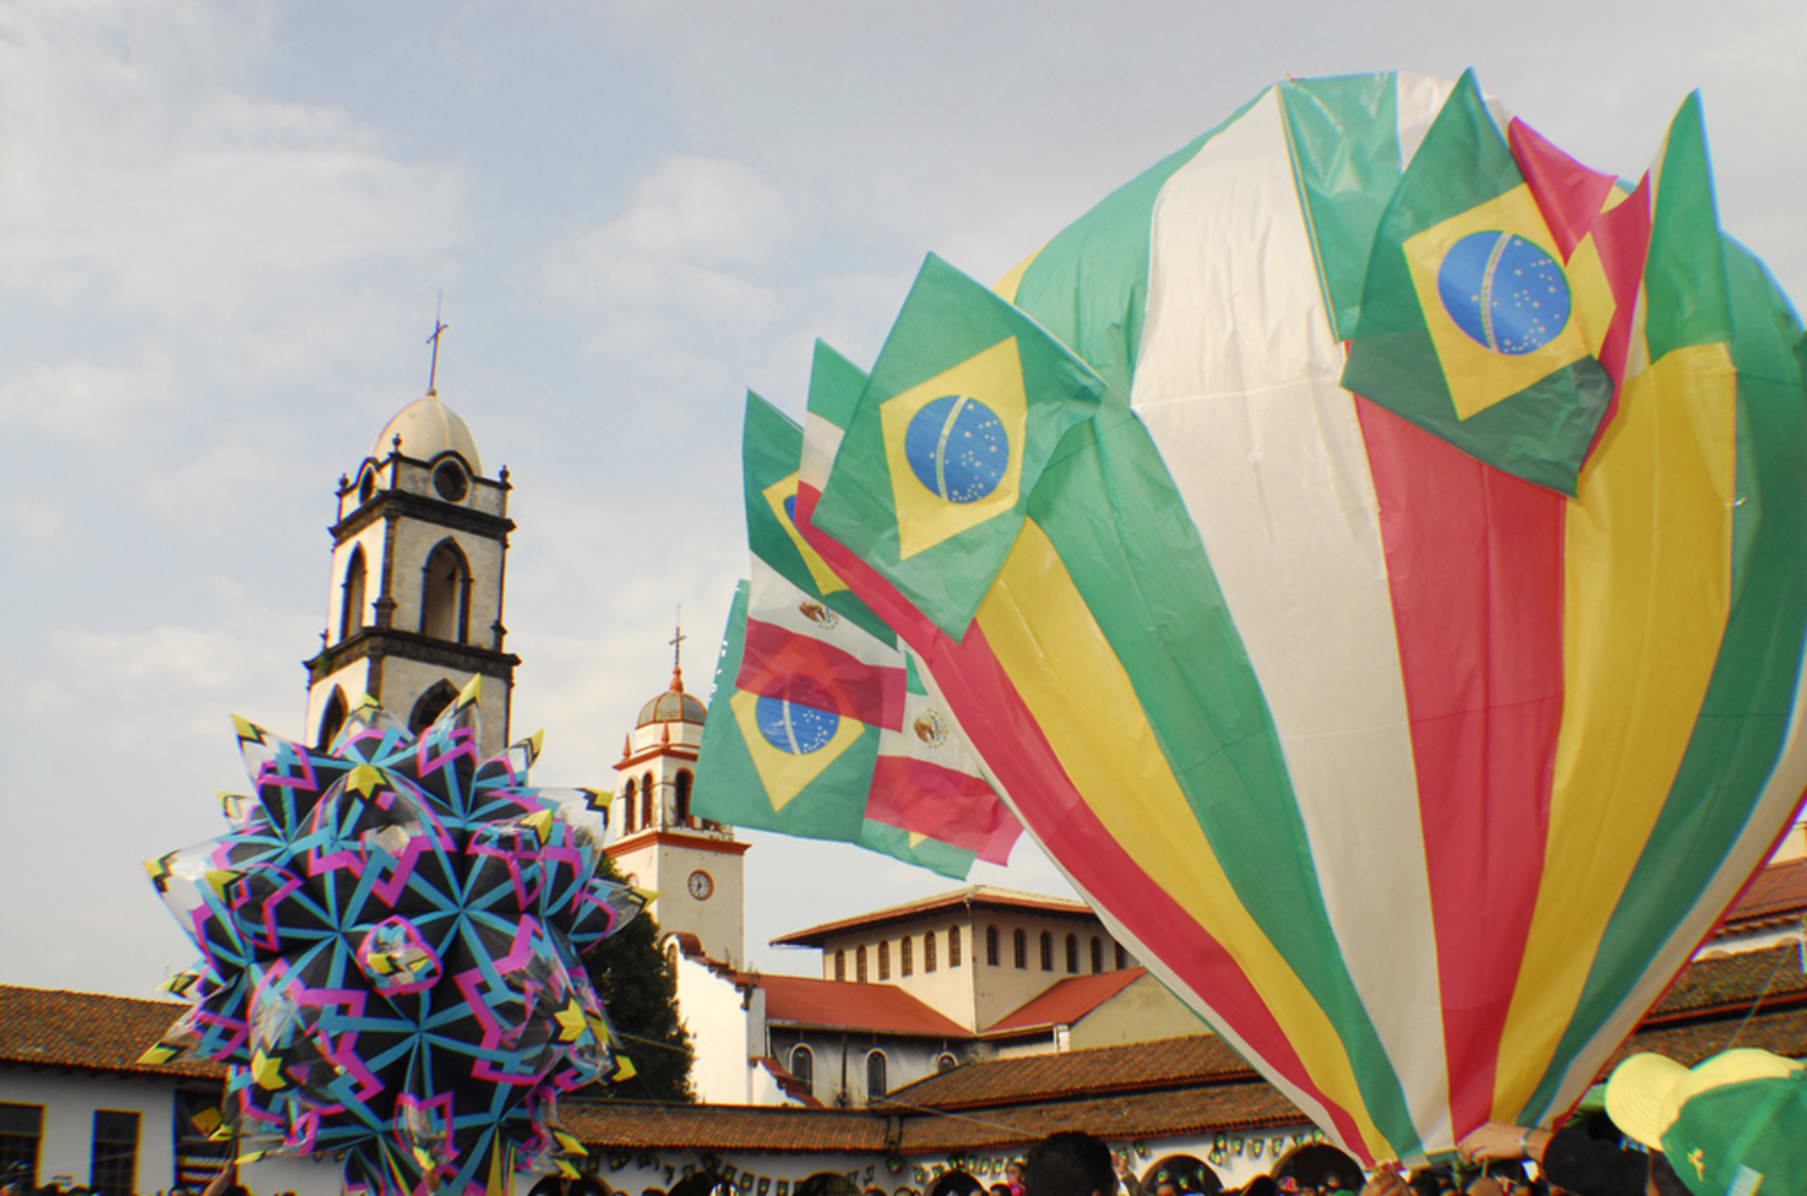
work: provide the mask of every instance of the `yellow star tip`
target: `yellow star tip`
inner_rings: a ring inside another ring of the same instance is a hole
[[[560,1041],[573,1041],[580,1037],[587,1025],[587,1018],[580,1003],[573,1000],[555,1014],[555,1019],[561,1027]]]
[[[135,1062],[142,1065],[160,1065],[170,1060],[176,1054],[173,1050],[161,1044],[157,1044],[143,1052]]]
[[[551,836],[553,821],[552,811],[546,809],[542,809],[532,814],[524,817],[519,821],[533,830],[537,838],[542,845],[548,842]]]
[[[634,888],[632,891],[649,905],[656,901],[662,895],[662,891],[658,890],[643,888]]]
[[[480,703],[482,691],[482,680],[481,675],[474,674],[461,691],[457,700],[457,705],[474,705]]]
[[[382,770],[368,763],[360,763],[352,769],[346,778],[346,789],[367,796],[383,787],[384,781]]]
[[[233,713],[231,717],[238,737],[243,740],[261,741],[263,737],[262,729],[242,716]]]
[[[286,1086],[281,1073],[280,1061],[257,1050],[252,1057],[250,1070],[254,1080],[260,1087],[274,1091]]]
[[[527,740],[533,754],[537,756],[541,752],[544,738],[544,730],[540,729],[535,731]]]
[[[638,1073],[631,1060],[625,1055],[616,1056],[617,1071],[610,1077],[612,1082],[621,1082],[632,1078]]]

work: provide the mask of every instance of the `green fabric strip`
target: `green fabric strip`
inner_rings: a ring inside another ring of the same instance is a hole
[[[865,848],[886,854],[906,863],[922,867],[956,880],[964,880],[968,875],[977,854],[931,838],[924,838],[912,847],[910,832],[868,818],[863,824],[858,841]]]
[[[1216,581],[1202,542],[1145,426],[1114,396],[1092,421],[1069,432],[1030,500],[1029,513],[1048,536],[1129,677],[1175,777],[1238,896],[1329,1017],[1348,1051],[1369,1113],[1401,1158],[1421,1152],[1401,1084],[1343,960],[1321,893],[1307,836],[1267,702]]]
[[[1385,208],[1399,182],[1402,166],[1398,132],[1396,72],[1287,82],[1280,86],[1301,205],[1307,216],[1335,339],[1346,340],[1357,325],[1369,254]]]
[[[1265,91],[1240,107],[1227,119],[1116,190],[1057,235],[1036,256],[1021,279],[1014,302],[1096,370],[1119,394],[1130,395],[1147,302],[1152,218],[1158,195],[1170,177],[1190,160],[1207,141],[1240,118],[1258,102]]]
[[[1729,340],[1727,283],[1699,93],[1691,94],[1671,124],[1662,156],[1645,271],[1646,336],[1651,360],[1656,361],[1675,348]]]
[[[808,413],[820,417],[837,428],[845,429],[853,414],[866,381],[866,373],[827,343],[818,339],[814,346],[807,402]]]
[[[1532,1124],[1548,1115],[1562,1071],[1617,1010],[1621,997],[1650,965],[1669,932],[1696,904],[1750,818],[1770,775],[1787,732],[1807,631],[1807,583],[1800,546],[1807,541],[1807,476],[1799,465],[1807,456],[1807,402],[1801,366],[1789,351],[1802,327],[1760,263],[1729,240],[1724,249],[1733,327],[1732,354],[1738,372],[1738,501],[1734,511],[1733,603],[1713,676],[1669,797],[1604,935],[1576,1010],[1559,1044],[1551,1070],[1527,1106],[1520,1123]]]

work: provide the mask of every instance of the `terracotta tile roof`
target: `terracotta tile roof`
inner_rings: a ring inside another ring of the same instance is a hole
[[[821,946],[825,937],[857,928],[874,927],[917,918],[933,912],[964,907],[977,907],[1057,914],[1093,919],[1097,916],[1084,902],[1027,893],[985,885],[972,885],[958,890],[821,924],[772,940],[772,946]]]
[[[140,1064],[137,1060],[188,1007],[185,1003],[145,1000],[101,994],[0,985],[0,1061],[29,1065],[200,1077],[212,1080],[224,1079],[225,1069],[217,1064],[192,1062],[155,1065]]]
[[[1646,1015],[1645,1024],[1668,1022],[1681,1018],[1697,1018],[1712,1011],[1741,1010],[1759,998],[1762,1008],[1807,1001],[1807,978],[1800,967],[1801,949],[1797,943],[1785,943],[1771,948],[1697,960],[1682,971],[1655,1007]]]
[[[766,991],[766,1020],[816,1027],[856,1029],[944,1038],[971,1038],[971,1032],[897,986],[777,975],[764,975],[746,978]]]
[[[559,1117],[565,1128],[586,1144],[607,1149],[633,1149],[684,1146],[704,1150],[839,1151],[871,1152],[885,1149],[886,1120],[863,1111],[668,1104],[583,1100],[566,1100],[559,1103]]]
[[[1252,1079],[1257,1073],[1220,1039],[1209,1034],[1118,1046],[972,1062],[901,1088],[893,1094],[896,1100],[916,1106],[951,1108],[1037,1101],[1132,1090],[1166,1089]]]
[[[1138,967],[1067,978],[1059,982],[1000,1019],[985,1030],[986,1036],[1007,1034],[1046,1029],[1058,1025],[1071,1025],[1146,974],[1146,969]]]
[[[1059,1130],[1080,1130],[1107,1140],[1147,1137],[1152,1138],[1273,1125],[1305,1124],[1309,1119],[1266,1082],[1243,1082],[987,1109],[982,1113],[939,1115],[933,1112],[909,1116],[903,1122],[900,1153],[929,1153],[1031,1143]]]
[[[1647,1051],[1655,1051],[1690,1066],[1724,1050],[1735,1047],[1757,1047],[1793,1058],[1807,1057],[1807,1008],[1799,1005],[1767,1012],[1763,1007],[1747,1020],[1740,1016],[1646,1028],[1633,1035],[1613,1055],[1597,1077],[1603,1080],[1626,1055]]]
[[[1755,929],[1767,924],[1798,921],[1807,910],[1807,857],[1768,866],[1756,875],[1739,899],[1725,915],[1715,933],[1719,935]]]

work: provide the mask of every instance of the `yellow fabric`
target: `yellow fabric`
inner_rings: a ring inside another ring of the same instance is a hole
[[[1669,794],[1711,676],[1729,610],[1736,447],[1736,378],[1726,345],[1676,349],[1625,386],[1617,414],[1581,477],[1578,500],[1569,504],[1565,527],[1564,621],[1564,708],[1557,749],[1545,863],[1522,969],[1502,1035],[1493,1117],[1514,1119],[1548,1067],[1577,1004],[1618,895],[1623,891]]]
[[[898,529],[900,558],[907,559],[1013,509],[1020,494],[1022,455],[1027,426],[1027,403],[1017,340],[1012,336],[882,403],[880,414]],[[1009,439],[1010,458],[997,489],[977,501],[963,503],[948,501],[921,483],[905,456],[905,435],[914,416],[933,401],[950,395],[966,396],[983,402],[998,417]]]
[[[1603,277],[1578,279],[1571,274],[1572,306],[1570,318],[1548,344],[1522,355],[1503,354],[1480,344],[1459,327],[1445,308],[1438,289],[1438,274],[1447,251],[1467,235],[1497,230],[1516,235],[1538,246],[1559,264],[1562,259],[1527,185],[1522,184],[1499,197],[1447,219],[1406,239],[1403,245],[1410,275],[1458,416],[1464,420],[1529,387],[1550,374],[1592,354],[1581,328],[1595,326],[1603,332],[1612,301]],[[1603,314],[1598,306],[1603,300],[1608,305]]]
[[[731,708],[751,759],[775,811],[780,811],[804,789],[813,782],[861,736],[867,724],[842,716],[831,740],[815,751],[794,753],[772,747],[758,727],[756,712],[759,695],[737,690],[730,700]]]
[[[1102,798],[1088,803],[1092,812],[1131,858],[1183,908],[1205,923],[1251,981],[1303,1063],[1314,1084],[1332,1101],[1348,1110],[1374,1157],[1390,1157],[1392,1149],[1370,1118],[1344,1046],[1330,1020],[1237,896],[1171,772],[1130,681],[1045,533],[1029,520],[976,618],[990,645],[1080,792]]]
[[[1014,303],[1023,277],[1027,270],[1039,255],[1042,249],[1038,249],[1020,262],[1002,277],[993,289],[1005,301]]]

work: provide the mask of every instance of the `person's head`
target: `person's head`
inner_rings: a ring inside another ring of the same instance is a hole
[[[1054,1134],[1040,1142],[1031,1150],[1021,1173],[1027,1196],[1115,1196],[1117,1177],[1109,1149],[1101,1140],[1083,1132],[1067,1131]]]
[[[1606,1088],[1607,1113],[1628,1137],[1668,1156],[1666,1163],[1696,1193],[1755,1191],[1766,1182],[1792,1184],[1807,1173],[1807,1065],[1763,1050],[1744,1047],[1720,1053],[1690,1068],[1658,1054],[1647,1053],[1630,1056],[1615,1069]],[[1653,1158],[1651,1191],[1660,1183]]]

